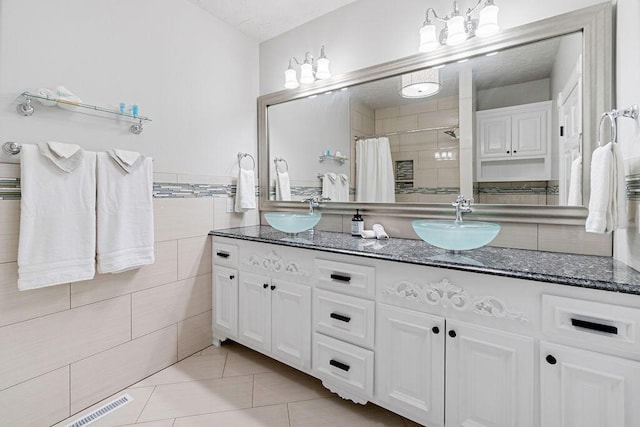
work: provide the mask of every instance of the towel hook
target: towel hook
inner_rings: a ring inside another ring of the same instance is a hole
[[[615,112],[604,112],[601,116],[598,133],[598,146],[601,147],[602,145],[601,140],[602,126],[606,117],[609,119],[611,128],[610,132],[611,136],[611,142],[616,143],[617,135]]]
[[[275,168],[278,173],[283,173],[288,172],[289,166],[287,161],[286,160],[286,159],[279,157],[274,157],[273,161],[274,161]],[[278,168],[278,164],[279,162],[283,162],[285,164],[286,168],[284,171],[279,170]]]
[[[238,157],[238,164],[241,169],[242,167],[242,159],[246,157],[248,157],[252,160],[253,164],[252,170],[255,169],[256,163],[254,157],[251,155],[252,154],[239,152],[237,155]]]

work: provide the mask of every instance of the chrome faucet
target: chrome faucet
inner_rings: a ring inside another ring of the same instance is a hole
[[[313,212],[314,207],[318,207],[320,206],[320,202],[324,201],[328,201],[332,199],[328,198],[326,198],[318,196],[312,196],[312,197],[302,200],[303,203],[309,203],[309,212],[311,215],[314,211]]]
[[[452,202],[452,206],[454,206],[456,210],[456,222],[462,222],[463,218],[463,214],[472,212],[471,205],[473,203],[473,199],[465,199],[463,195],[459,195],[456,200]]]

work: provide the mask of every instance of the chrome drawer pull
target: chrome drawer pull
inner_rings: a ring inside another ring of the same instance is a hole
[[[229,254],[231,253],[223,251],[219,251],[215,253],[217,254],[216,255],[223,258],[227,258],[231,255]]]
[[[330,316],[332,318],[346,323],[350,322],[351,318],[347,316],[336,313],[331,313]]]
[[[350,368],[350,366],[346,364],[340,362],[333,359],[331,359],[329,363],[331,365],[337,368],[345,371],[348,372]]]
[[[351,277],[349,276],[340,274],[332,273],[330,276],[331,279],[335,280],[349,283],[351,279]]]
[[[618,334],[618,328],[614,326],[598,323],[583,320],[579,319],[571,318],[571,322],[572,326],[580,328],[588,329],[600,332],[616,335]]]

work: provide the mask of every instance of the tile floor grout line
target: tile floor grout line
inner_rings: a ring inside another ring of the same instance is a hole
[[[289,407],[289,403],[287,402],[286,406],[287,410],[287,415],[288,423],[289,427],[291,427],[291,416]]]
[[[154,386],[152,391],[149,395],[138,415],[135,420],[134,424],[137,424],[141,416],[154,393],[155,393],[157,386]]]

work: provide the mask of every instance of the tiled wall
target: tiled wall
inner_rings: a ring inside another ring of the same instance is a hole
[[[396,202],[414,202],[437,203],[449,201],[452,194],[459,193],[460,179],[460,172],[458,159],[459,151],[459,141],[445,134],[442,130],[421,132],[403,133],[389,137],[394,167],[396,161],[414,160],[412,188],[405,185],[396,190]],[[453,96],[426,100],[409,104],[375,110],[375,134],[381,134],[444,126],[458,127],[458,97]],[[436,153],[452,152],[451,159],[437,160]]]
[[[255,224],[258,218],[256,211],[241,215],[227,213],[227,196],[213,197],[155,199],[155,264],[119,274],[98,275],[93,280],[20,292],[17,288],[17,247],[19,228],[20,200],[0,200],[0,415],[0,425],[15,426],[23,425],[48,426],[211,344],[211,254],[209,233],[212,229]],[[174,175],[157,174],[155,181],[174,182],[198,178]],[[15,165],[0,165],[0,176],[16,175],[19,170]]]
[[[559,181],[516,181],[514,182],[486,182],[474,183],[474,199],[476,203],[491,204],[516,204],[539,205],[558,205]]]

